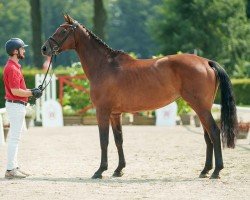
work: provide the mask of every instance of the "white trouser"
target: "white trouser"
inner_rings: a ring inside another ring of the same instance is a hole
[[[7,159],[7,170],[11,170],[17,167],[18,167],[17,157],[18,149],[18,144],[20,140],[22,131],[24,131],[26,127],[25,122],[26,109],[25,105],[14,103],[6,102],[6,110],[9,118],[10,124],[10,129],[8,135],[8,140]]]

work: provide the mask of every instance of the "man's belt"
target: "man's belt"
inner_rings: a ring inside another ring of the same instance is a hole
[[[18,100],[5,100],[8,102],[12,103],[16,103],[21,104],[26,106],[27,104],[28,103]]]

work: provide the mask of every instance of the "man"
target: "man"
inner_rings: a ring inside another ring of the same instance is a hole
[[[8,136],[7,161],[7,170],[5,174],[5,178],[9,179],[18,178],[25,178],[28,174],[20,170],[17,160],[18,148],[18,144],[20,140],[21,133],[24,127],[25,123],[26,105],[27,105],[28,97],[34,96],[35,98],[39,98],[42,96],[42,92],[40,89],[36,88],[30,90],[26,88],[25,81],[21,70],[21,66],[18,61],[25,58],[25,49],[28,45],[24,44],[22,40],[18,38],[12,38],[6,42],[5,47],[6,51],[9,56],[9,58],[4,68],[3,77],[5,88],[6,110],[9,117],[10,124],[10,128]]]

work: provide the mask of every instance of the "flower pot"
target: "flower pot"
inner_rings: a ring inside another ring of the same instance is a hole
[[[236,135],[237,139],[246,139],[248,135],[250,127],[250,123],[248,122],[249,123],[239,122],[238,126],[239,124],[239,132],[237,136]]]
[[[128,116],[122,116],[122,125],[130,125],[131,124],[130,119]]]
[[[82,120],[82,124],[85,125],[97,125],[98,124],[97,121],[96,116],[84,116]]]
[[[133,121],[132,124],[135,125],[155,125],[155,117],[147,117],[138,115],[134,115]]]
[[[4,127],[4,138],[6,142],[6,140],[8,135],[9,129],[9,127]]]
[[[25,117],[26,125],[27,129],[31,126],[32,118],[30,117]]]
[[[201,125],[200,119],[199,119],[198,115],[194,115],[193,119],[194,117],[194,122],[196,127],[200,127]]]
[[[65,126],[80,125],[82,125],[82,116],[75,115],[73,116],[65,116],[63,117],[64,125]]]
[[[189,114],[180,114],[180,118],[181,118],[182,125],[190,125],[191,117],[191,115]]]
[[[179,119],[176,120],[176,125],[181,125],[181,120]]]
[[[246,139],[248,135],[248,133],[249,132],[239,131],[238,135],[235,137],[238,139]]]

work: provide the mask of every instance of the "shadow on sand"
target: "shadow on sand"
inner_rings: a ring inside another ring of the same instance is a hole
[[[83,177],[67,178],[63,178],[57,177],[59,178],[41,177],[31,177],[33,176],[23,179],[8,180],[3,178],[0,178],[0,182],[7,181],[12,181],[10,182],[17,181],[22,181],[29,182],[27,181],[36,182],[60,182],[79,183],[94,183],[92,184],[98,183],[98,184],[102,183],[106,184],[107,183],[115,183],[136,184],[141,183],[139,184],[156,183],[164,183],[170,182],[168,183],[188,182],[200,182],[207,179],[195,178],[184,178],[178,177],[158,179],[149,179],[141,178],[143,179],[135,178],[128,179],[105,176],[101,179],[94,179]]]

